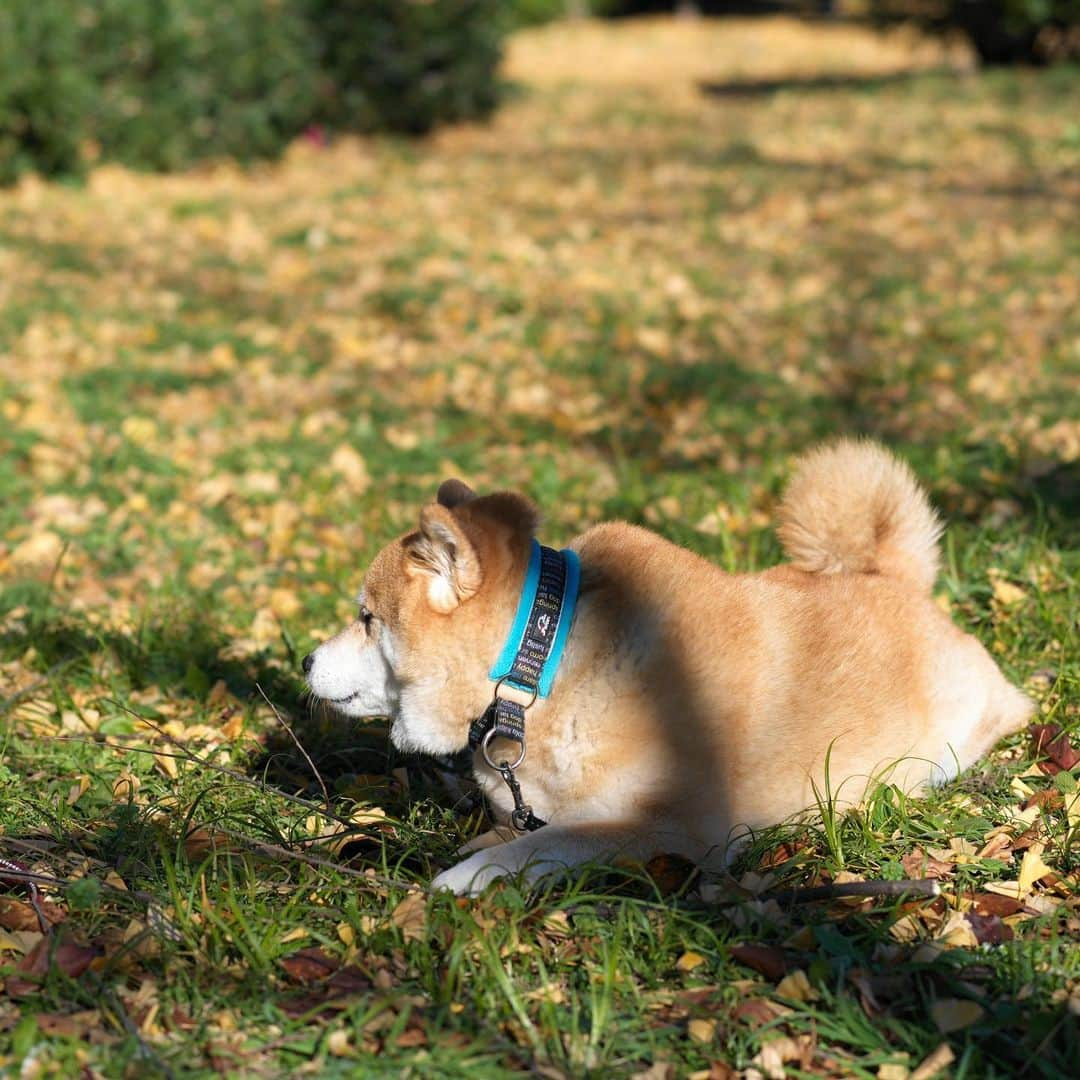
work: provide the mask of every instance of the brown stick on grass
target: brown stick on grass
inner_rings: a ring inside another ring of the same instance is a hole
[[[266,703],[271,709],[275,717],[288,734],[307,763],[319,785],[322,793],[326,809],[329,814],[333,814],[333,809],[328,790],[320,773],[313,761],[292,728],[281,715],[258,682],[255,683],[256,687]]]
[[[774,900],[779,903],[796,904],[850,898],[888,898],[911,897],[916,899],[937,897],[941,892],[939,883],[933,879],[907,879],[898,881],[886,880],[874,880],[768,891],[760,899]]]

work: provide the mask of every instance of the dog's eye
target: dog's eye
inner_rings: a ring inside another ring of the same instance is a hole
[[[373,613],[365,606],[361,605],[359,609],[359,619],[364,625],[366,630],[370,631],[371,626],[374,619]]]

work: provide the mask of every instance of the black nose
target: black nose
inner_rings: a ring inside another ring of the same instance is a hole
[[[314,656],[312,652],[303,657],[301,663],[302,669],[305,675],[309,674],[314,663]]]

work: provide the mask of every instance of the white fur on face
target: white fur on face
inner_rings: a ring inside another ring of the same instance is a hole
[[[318,647],[313,654],[313,663],[308,675],[308,684],[314,695],[333,704],[344,715],[354,717],[395,716],[398,707],[399,689],[395,673],[396,649],[393,637],[385,626],[377,625],[368,630],[361,621],[347,628]]]

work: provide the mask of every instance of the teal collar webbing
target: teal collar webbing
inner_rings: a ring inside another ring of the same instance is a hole
[[[513,624],[501,653],[488,676],[493,680],[505,679],[508,683],[526,691],[534,690],[542,697],[549,696],[570,629],[576,605],[580,576],[580,566],[577,554],[569,549],[558,551],[542,546],[534,538],[524,584]]]

